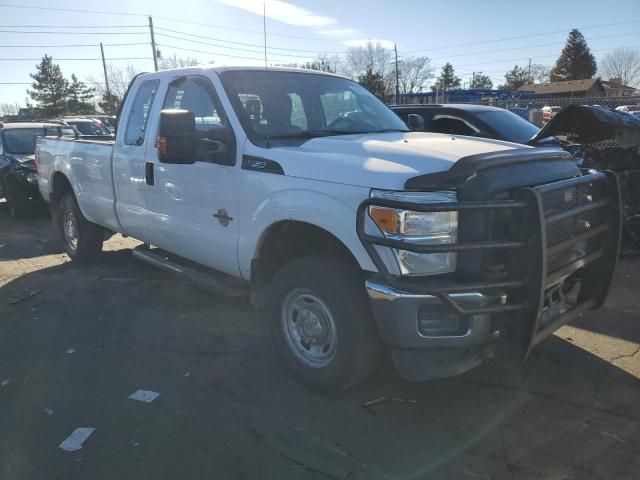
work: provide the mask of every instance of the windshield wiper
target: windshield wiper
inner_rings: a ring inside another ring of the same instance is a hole
[[[387,129],[383,129],[367,133],[380,133],[395,132],[399,132],[406,133],[411,131],[407,129],[407,130],[396,128],[389,128]]]

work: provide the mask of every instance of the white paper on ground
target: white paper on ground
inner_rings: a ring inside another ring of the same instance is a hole
[[[8,379],[3,380],[0,384],[2,386],[4,386],[10,383],[10,380]]]
[[[69,354],[74,354],[76,352],[75,348],[70,348],[68,349],[67,349],[66,353]]]
[[[149,403],[156,399],[161,393],[139,389],[128,397],[128,398],[139,401]]]
[[[83,448],[82,447],[83,444],[95,430],[95,428],[89,427],[83,427],[79,428],[76,428],[58,447],[66,451],[76,451]]]

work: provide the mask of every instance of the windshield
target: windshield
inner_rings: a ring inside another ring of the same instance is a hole
[[[385,131],[408,131],[407,127],[394,113],[372,94],[356,82],[341,78],[327,75],[276,71],[228,71],[221,74],[223,85],[233,104],[234,109],[249,137],[253,140],[264,140],[268,138],[296,137],[380,132]]]
[[[34,153],[35,149],[36,140],[38,136],[43,136],[44,132],[44,128],[26,128],[22,129],[5,129],[4,134],[7,150],[7,152],[15,154],[30,154]]]
[[[83,135],[110,135],[111,133],[102,123],[98,122],[90,121],[91,122],[83,121],[67,121],[66,123],[73,126]]]
[[[483,121],[490,126],[505,140],[517,143],[525,143],[533,137],[539,131],[538,127],[512,112],[506,111],[493,111],[477,112],[476,115]]]

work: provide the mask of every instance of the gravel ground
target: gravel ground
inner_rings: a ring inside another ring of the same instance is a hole
[[[289,376],[275,356],[259,317],[244,301],[222,299],[188,281],[136,261],[129,252],[137,242],[117,236],[105,243],[105,253],[97,264],[86,268],[71,263],[60,248],[46,217],[17,223],[8,217],[5,204],[0,202],[0,479],[327,479],[640,479],[640,261],[621,261],[607,306],[577,319],[541,345],[533,360],[520,369],[506,369],[493,363],[454,378],[414,384],[398,378],[387,360],[376,375],[365,384],[340,395],[323,396],[308,391]],[[68,452],[58,446],[78,427],[96,428],[80,450]],[[149,404],[127,398],[140,388],[161,394]],[[400,399],[365,407],[363,403],[382,397]]]

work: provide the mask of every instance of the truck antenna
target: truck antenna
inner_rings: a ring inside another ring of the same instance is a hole
[[[265,69],[266,71],[268,67],[267,58],[267,43],[266,22],[266,1],[263,1],[263,24],[264,46],[264,53]]]

